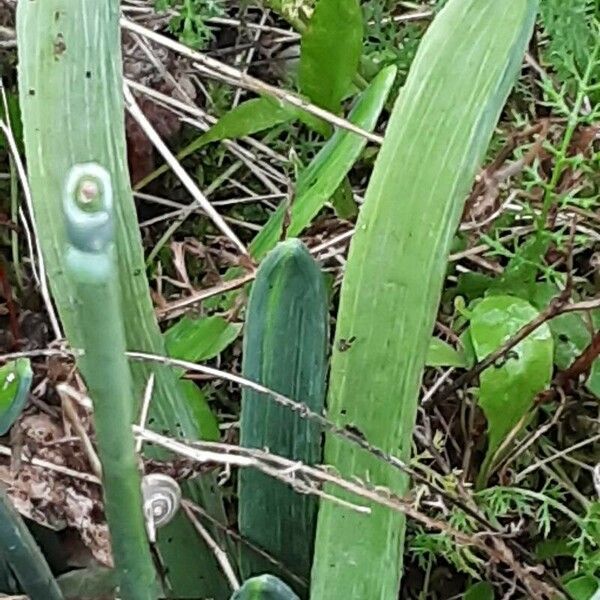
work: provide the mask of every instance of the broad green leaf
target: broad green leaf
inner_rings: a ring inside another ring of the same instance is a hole
[[[493,587],[490,583],[486,582],[479,582],[469,587],[464,596],[464,600],[494,600],[495,596]]]
[[[58,577],[57,582],[64,596],[65,600],[95,600],[99,598],[106,598],[113,597],[118,586],[117,572],[114,569],[106,567],[94,566],[70,571]]]
[[[338,129],[300,176],[290,212],[290,224],[287,230],[288,237],[298,236],[309,224],[338,188],[366,145],[366,141],[363,137],[345,130]],[[348,118],[353,123],[368,131],[373,130],[386,101],[396,75],[396,67],[387,67],[380,72],[358,99]],[[251,254],[257,259],[261,259],[280,239],[287,206],[283,202],[274,213],[250,245]]]
[[[555,363],[559,369],[566,369],[583,351],[587,347],[591,340],[590,328],[579,313],[568,313],[559,316],[549,321],[549,326],[553,336],[555,345]],[[531,302],[539,311],[544,310],[559,293],[558,287],[549,282],[541,282],[536,285]]]
[[[564,539],[551,539],[543,540],[536,545],[535,550],[535,556],[540,561],[545,561],[549,559],[563,556],[570,557],[574,556],[575,549],[571,540],[562,538]]]
[[[302,36],[299,71],[300,88],[314,103],[335,113],[339,113],[341,100],[348,91],[353,78],[357,71],[362,49],[363,26],[361,9],[359,0],[318,0],[308,25]]]
[[[181,379],[178,384],[197,423],[201,438],[206,441],[219,441],[220,435],[217,418],[212,411],[204,394],[193,381]]]
[[[503,274],[493,283],[491,291],[495,294],[517,296],[529,301],[535,292],[536,278],[543,264],[545,255],[549,247],[550,241],[550,236],[543,233],[530,238],[519,247],[509,262]]]
[[[447,269],[447,258],[467,197],[509,93],[517,77],[535,21],[537,3],[533,0],[512,0],[508,3],[485,0],[449,0],[427,29],[390,118],[351,243],[340,295],[328,396],[328,418],[341,427],[352,425],[371,443],[405,461],[409,461],[421,380]],[[311,585],[311,598],[333,600],[396,599],[401,579],[405,520],[402,515],[371,503],[371,515],[363,515],[332,502],[320,503]],[[343,477],[357,477],[405,496],[410,482],[406,476],[368,453],[331,434],[326,434],[324,461]],[[325,492],[354,503],[354,497],[327,484]],[[355,338],[350,348],[341,347],[339,341]]]
[[[296,118],[297,110],[265,97],[251,99],[242,103],[222,116],[215,125],[199,138],[194,150],[210,142],[226,139],[233,139],[253,134]]]
[[[463,351],[456,350],[456,349],[446,342],[434,337],[431,339],[426,361],[427,366],[458,367],[463,368],[468,366],[467,360]]]
[[[331,201],[336,214],[340,219],[353,219],[358,213],[358,206],[353,194],[352,188],[349,179],[346,177],[340,186],[333,195]]]
[[[600,597],[600,582],[597,578],[590,575],[582,575],[571,579],[567,584],[566,582],[565,587],[574,600],[598,600]]]
[[[6,434],[21,412],[26,403],[31,386],[32,378],[32,374],[30,362],[28,358],[21,358],[7,364],[0,368],[0,435]]]
[[[590,343],[592,338],[591,330],[597,327],[596,320],[600,320],[600,311],[594,310],[592,314],[592,323],[585,319],[582,313],[568,313],[558,316],[548,322],[554,339],[555,351],[554,359],[557,367],[563,370],[570,366],[576,358],[580,356]],[[559,292],[558,288],[554,284],[547,282],[537,284],[532,303],[540,310],[544,309]],[[600,357],[594,361],[588,378],[585,383],[588,390],[598,398],[600,398]]]
[[[213,316],[194,319],[185,316],[164,333],[168,355],[173,358],[193,362],[208,360],[215,357],[229,346],[239,335],[242,325],[235,323],[231,323],[221,317]]]
[[[487,456],[481,474],[482,483],[486,475],[485,471],[501,443],[531,408],[536,395],[547,387],[551,381],[553,361],[553,341],[548,324],[544,324],[511,350],[503,361],[486,369],[480,376],[479,404],[485,414],[488,424],[488,443]],[[531,304],[519,298],[510,296],[490,296],[477,304],[472,311],[470,334],[478,360],[482,360],[513,336],[521,328],[537,316],[538,312]]]
[[[242,325],[230,323],[221,317],[215,316],[193,319],[185,316],[164,333],[167,351],[170,357],[191,362],[197,362],[213,358],[227,348],[239,335]],[[220,436],[218,426],[218,422],[208,403],[204,394],[194,382],[180,379],[178,385],[183,396],[196,422],[202,439],[207,440],[218,440]],[[183,375],[184,369],[175,369],[179,376]]]

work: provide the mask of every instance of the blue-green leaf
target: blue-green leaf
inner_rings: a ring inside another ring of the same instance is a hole
[[[25,358],[21,358],[6,364],[0,368],[0,435],[6,434],[21,412],[27,400],[31,386],[32,378],[32,372],[29,359]]]
[[[363,25],[359,0],[318,0],[306,31],[302,34],[299,73],[300,88],[314,103],[335,113],[339,113],[341,100],[349,90],[353,78],[357,71],[362,49]]]

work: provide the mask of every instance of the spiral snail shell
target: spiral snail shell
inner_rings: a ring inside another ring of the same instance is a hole
[[[150,541],[154,543],[156,539],[156,529],[165,525],[171,521],[179,509],[181,500],[181,490],[178,483],[170,476],[158,473],[153,473],[144,476],[142,480],[142,492],[144,512]]]

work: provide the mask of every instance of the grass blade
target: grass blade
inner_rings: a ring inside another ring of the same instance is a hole
[[[295,237],[308,226],[313,218],[333,195],[340,185],[366,145],[366,139],[346,131],[337,130],[301,175],[298,182],[295,199],[290,210],[290,223],[286,233],[290,237]],[[350,121],[368,131],[373,131],[396,76],[396,67],[387,67],[381,71],[357,101],[349,116]],[[272,249],[281,237],[285,213],[288,207],[282,203],[250,245],[251,254],[257,259],[261,259],[268,251]]]
[[[342,287],[328,401],[329,417],[340,426],[352,425],[372,443],[404,460],[409,457],[420,383],[441,292],[451,240],[459,222],[465,198],[521,64],[526,45],[532,31],[537,7],[535,0],[492,1],[486,0],[450,0],[426,33],[394,109],[357,224]],[[322,503],[319,515],[310,597],[332,600],[396,599],[401,575],[405,523],[402,517],[374,505],[370,516],[360,515],[332,503]],[[405,494],[408,479],[381,462],[329,435],[325,447],[325,463],[334,465],[343,477],[358,477]],[[350,348],[340,346],[340,340],[355,338]]]

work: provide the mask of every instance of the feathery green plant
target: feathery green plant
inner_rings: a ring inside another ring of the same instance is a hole
[[[351,426],[370,442],[406,461],[409,457],[421,378],[442,287],[451,240],[460,219],[464,200],[520,66],[533,27],[537,6],[536,0],[516,0],[509,3],[484,0],[449,0],[425,34],[392,114],[358,220],[342,286],[328,396],[328,416],[339,426]],[[404,518],[374,505],[370,516],[363,515],[326,501],[320,505],[310,596],[331,599],[396,598],[402,569]],[[408,479],[380,461],[332,436],[326,436],[325,463],[333,465],[344,477],[359,477],[374,485],[383,485],[401,494],[407,492]],[[332,488],[327,493],[340,494]]]

